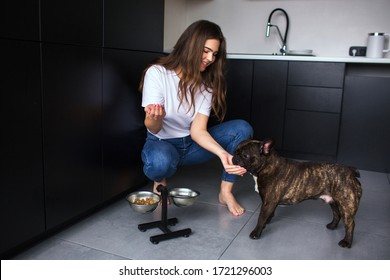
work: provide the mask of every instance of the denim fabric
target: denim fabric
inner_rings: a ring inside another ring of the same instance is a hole
[[[215,157],[215,155],[202,148],[188,136],[183,138],[159,139],[148,132],[145,144],[142,151],[142,158],[144,165],[143,169],[146,176],[153,181],[161,181],[162,179],[171,177],[176,171],[178,166],[191,165],[203,163]],[[233,154],[238,144],[244,140],[249,139],[253,134],[253,130],[250,124],[243,120],[232,120],[213,126],[208,130],[211,135],[228,153]],[[229,174],[223,171],[222,176],[222,180],[230,182],[235,182],[237,176]]]

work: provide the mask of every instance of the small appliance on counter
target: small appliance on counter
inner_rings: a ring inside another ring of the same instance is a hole
[[[390,34],[378,32],[368,33],[367,46],[367,48],[366,57],[373,58],[383,58],[384,54],[385,53],[390,51],[390,41],[389,43]],[[385,39],[387,38],[388,46],[386,50],[385,48]]]

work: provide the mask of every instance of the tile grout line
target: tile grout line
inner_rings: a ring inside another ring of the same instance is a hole
[[[223,255],[224,255],[227,250],[236,239],[240,233],[241,233],[244,228],[248,223],[256,212],[261,206],[261,204],[259,204],[259,205],[252,213],[245,223],[244,223],[240,229],[234,237],[229,243],[225,249],[223,251],[219,257],[218,260],[220,260]]]

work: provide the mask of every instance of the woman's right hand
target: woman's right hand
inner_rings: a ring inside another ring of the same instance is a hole
[[[144,110],[146,114],[146,118],[157,121],[158,120],[162,120],[165,116],[166,114],[165,109],[163,104],[148,104],[144,109]]]
[[[148,130],[154,134],[156,134],[162,129],[163,123],[162,121],[166,114],[165,110],[164,105],[160,104],[149,104],[144,108],[145,114],[146,114],[144,123]]]

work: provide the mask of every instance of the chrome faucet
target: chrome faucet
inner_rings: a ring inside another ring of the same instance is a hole
[[[288,32],[289,24],[289,18],[285,10],[284,10],[280,8],[276,8],[278,9],[274,9],[269,16],[266,29],[266,37],[269,37],[270,35],[270,28],[272,27],[276,27],[277,30],[283,45],[282,46],[280,50],[280,51],[282,55],[286,55],[287,47],[286,45]],[[271,19],[273,14],[278,11],[283,12],[286,18],[286,26],[284,38],[283,38],[281,33],[277,25],[275,25],[271,24]]]

